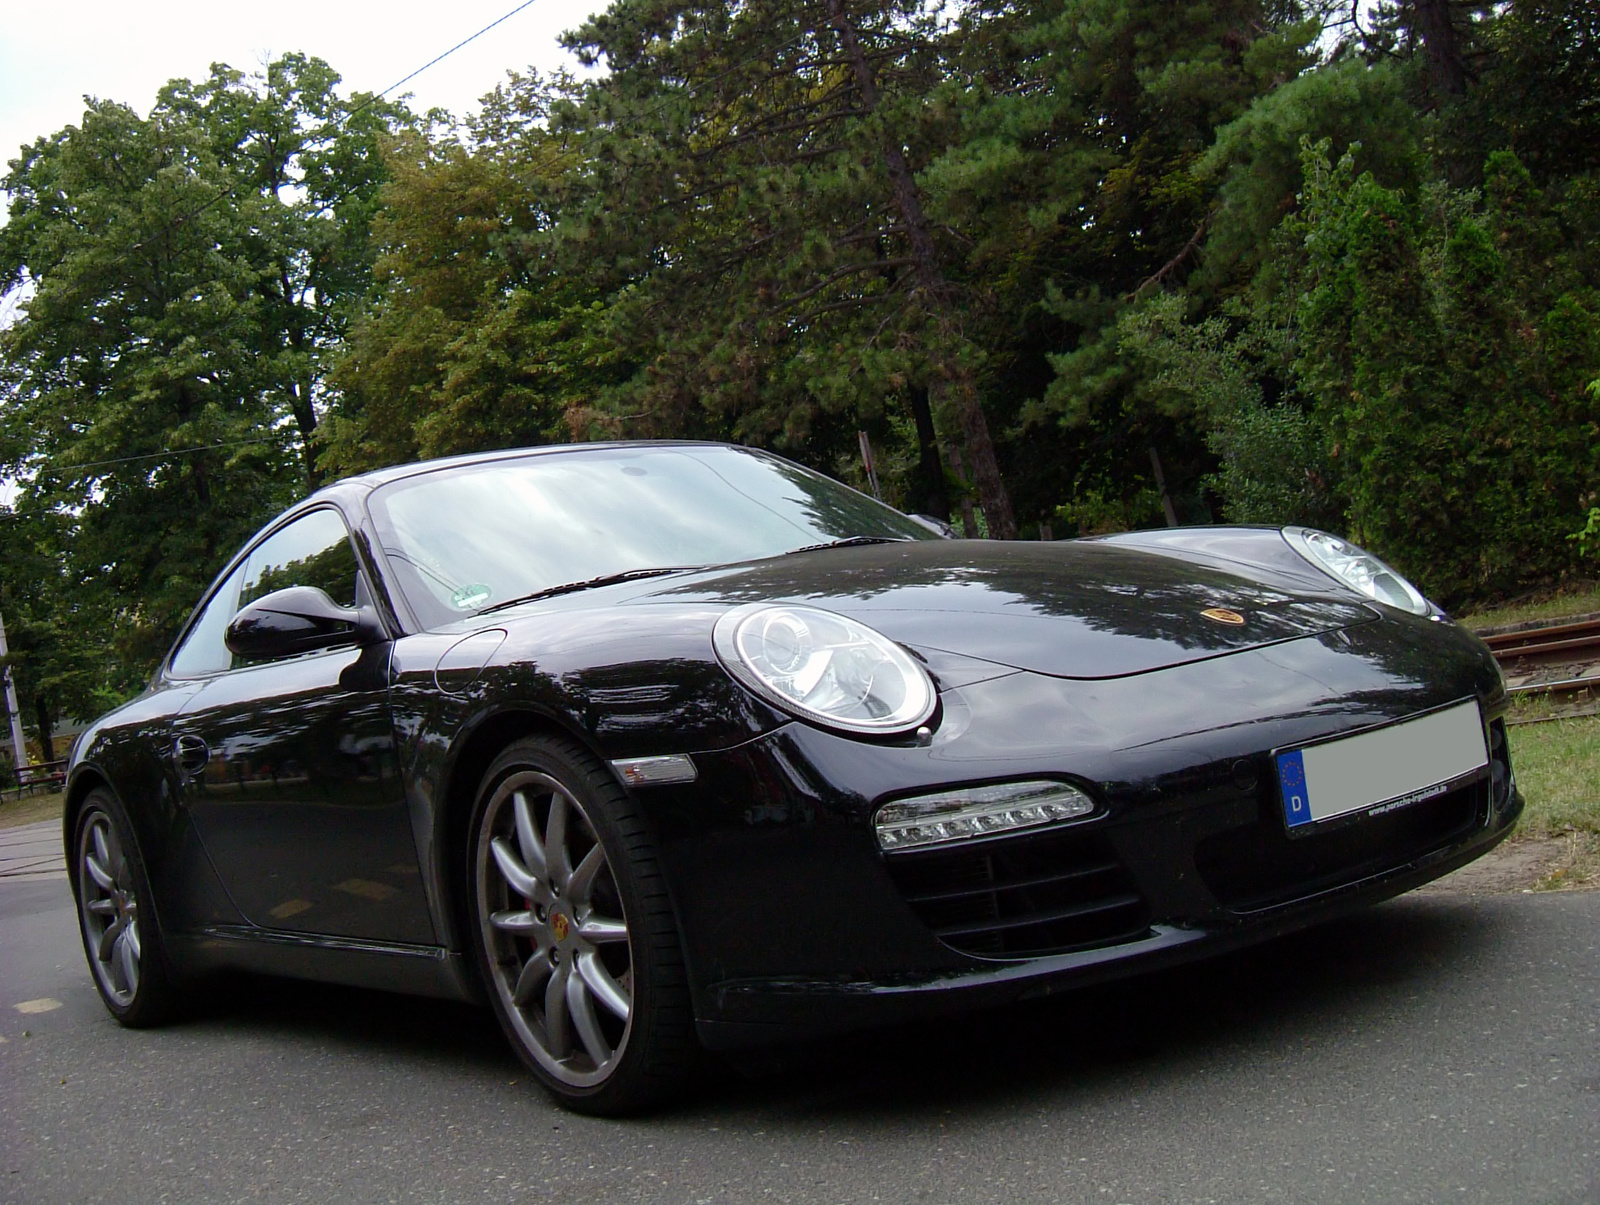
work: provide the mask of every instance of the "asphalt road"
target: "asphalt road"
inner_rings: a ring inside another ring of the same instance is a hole
[[[0,1199],[9,1202],[315,1201],[820,1202],[1600,1202],[1600,894],[1412,897],[1219,962],[993,1014],[887,1032],[806,1054],[795,1067],[758,1076],[714,1075],[677,1108],[624,1124],[573,1117],[552,1107],[505,1050],[488,1015],[463,1007],[311,985],[245,981],[195,1019],[158,1032],[121,1031],[102,1010],[85,969],[64,878],[0,879]]]

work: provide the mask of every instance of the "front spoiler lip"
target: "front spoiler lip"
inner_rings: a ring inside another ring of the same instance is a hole
[[[709,986],[707,993],[719,1016],[696,1021],[700,1040],[709,1049],[746,1049],[1039,998],[1227,953],[1308,927],[1386,900],[1450,873],[1493,849],[1512,832],[1523,805],[1520,792],[1495,826],[1481,829],[1465,842],[1380,873],[1287,903],[1238,916],[1238,924],[1187,927],[1153,924],[1150,936],[1133,942],[943,974],[860,980],[779,978],[722,981]]]

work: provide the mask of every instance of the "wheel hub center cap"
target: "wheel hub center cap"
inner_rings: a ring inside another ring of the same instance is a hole
[[[557,943],[566,943],[571,931],[570,921],[564,912],[557,911],[552,914],[550,921],[550,929]]]

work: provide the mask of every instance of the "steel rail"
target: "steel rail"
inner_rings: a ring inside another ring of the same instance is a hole
[[[1493,632],[1482,637],[1504,672],[1528,671],[1540,666],[1567,667],[1568,676],[1554,681],[1521,683],[1508,689],[1511,695],[1561,695],[1600,688],[1600,676],[1582,676],[1578,667],[1600,663],[1600,618],[1586,616],[1578,620],[1557,621],[1510,631]]]
[[[1592,648],[1600,649],[1600,619],[1580,622],[1570,622],[1512,632],[1500,632],[1482,638],[1500,660]]]

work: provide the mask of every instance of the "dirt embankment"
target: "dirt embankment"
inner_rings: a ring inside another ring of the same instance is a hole
[[[1420,889],[1423,893],[1477,895],[1520,893],[1538,890],[1600,890],[1600,872],[1597,868],[1598,840],[1591,834],[1572,832],[1558,837],[1528,837],[1510,840],[1482,858]]]

